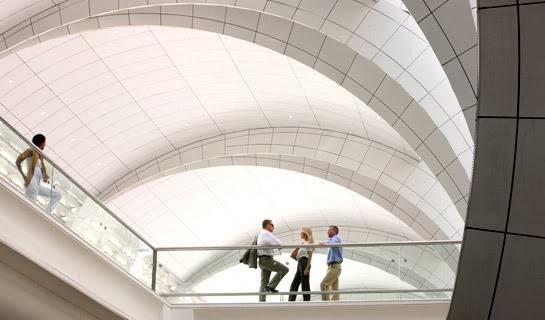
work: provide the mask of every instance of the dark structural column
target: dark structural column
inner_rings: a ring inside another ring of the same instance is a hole
[[[479,68],[479,92],[476,152],[472,187],[460,264],[449,319],[545,319],[545,2],[533,2],[521,0],[480,0],[478,9],[480,49]]]

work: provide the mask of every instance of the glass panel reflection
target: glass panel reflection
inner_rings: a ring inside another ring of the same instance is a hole
[[[340,300],[350,301],[450,299],[456,271],[457,263],[451,264],[454,260],[450,260],[459,250],[459,244],[420,245],[370,245],[362,244],[355,247],[343,247],[344,259],[339,280]],[[249,268],[238,261],[246,249],[227,249],[223,250],[206,250],[158,251],[157,291],[173,303],[241,303],[258,302],[260,286],[261,270]],[[310,281],[311,301],[322,301],[320,284],[327,270],[326,257],[327,248],[317,247],[311,262]],[[286,248],[273,258],[289,268],[289,272],[281,281],[276,289],[285,294],[268,296],[266,301],[273,302],[288,301],[288,293],[296,273],[297,263],[290,256],[291,249]],[[304,297],[300,293],[295,300],[302,301]],[[302,289],[298,287],[299,294]]]

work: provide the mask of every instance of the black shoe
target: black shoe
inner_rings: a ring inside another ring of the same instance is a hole
[[[265,292],[274,293],[278,293],[279,291],[271,287],[267,286],[265,288]]]

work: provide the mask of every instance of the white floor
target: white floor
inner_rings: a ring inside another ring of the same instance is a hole
[[[350,320],[354,319],[391,320],[397,319],[412,320],[427,320],[446,319],[450,302],[424,302],[422,303],[405,303],[363,304],[358,305],[348,304],[333,305],[329,304],[320,306],[316,304],[305,305],[301,304],[290,306],[275,304],[268,306],[259,305],[258,307],[227,307],[201,308],[193,309],[193,320],[253,320],[257,319],[262,320],[276,319],[297,320],[317,320],[321,319]],[[187,314],[179,319],[188,319]],[[178,318],[174,315],[173,320]]]

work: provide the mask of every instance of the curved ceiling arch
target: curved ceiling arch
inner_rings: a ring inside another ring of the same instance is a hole
[[[231,165],[242,165],[275,167],[309,174],[338,184],[374,201],[409,225],[424,239],[458,239],[462,236],[458,231],[463,229],[463,220],[457,210],[463,208],[463,200],[452,204],[442,186],[422,163],[395,150],[355,136],[344,135],[325,130],[286,128],[252,130],[206,139],[181,148],[151,161],[130,173],[103,191],[98,197],[107,201],[138,186],[177,172],[207,167]]]
[[[265,40],[261,41],[256,35],[263,33],[254,31],[255,41],[301,61],[311,65],[315,69],[335,81],[367,103],[394,127],[398,130],[407,141],[425,161],[435,174],[439,176],[443,175],[445,180],[456,188],[446,188],[453,200],[458,197],[457,193],[461,193],[466,197],[469,186],[468,166],[471,166],[471,150],[459,144],[454,150],[447,137],[449,132],[457,132],[456,126],[448,126],[447,134],[442,133],[442,129],[436,127],[433,121],[419,104],[414,101],[397,83],[381,70],[362,56],[333,39],[320,34],[316,31],[289,21],[283,21],[291,26],[289,39],[278,47],[280,40],[274,38],[275,34],[268,35],[263,34]],[[230,24],[220,20],[213,20],[215,16],[208,16],[206,21],[217,23],[214,28],[221,27],[224,32]],[[313,37],[320,41],[314,43],[315,48],[308,47],[308,43],[297,43],[309,36]],[[210,24],[200,25],[194,22],[192,27],[211,28]],[[308,61],[310,54],[304,50],[317,52],[317,56]],[[97,26],[104,25],[104,21],[111,21],[112,16],[96,18],[105,20]],[[115,21],[119,24],[124,24],[125,18]],[[158,22],[169,21],[159,17]],[[204,17],[191,17],[197,21]],[[341,61],[338,56],[343,56],[347,59]],[[177,6],[165,6],[171,10]],[[204,10],[204,14],[215,13]],[[117,19],[124,14],[113,16]],[[260,16],[265,14],[252,12]],[[126,22],[130,21],[127,13]],[[201,6],[192,5],[192,8]],[[240,34],[234,35],[243,38]],[[245,27],[232,25],[239,28]],[[348,61],[352,61],[349,66]]]
[[[212,0],[206,0],[207,5],[228,5],[272,14],[304,24],[344,43],[379,65],[395,79],[401,74],[400,82],[419,102],[427,97],[427,104],[439,104],[466,137],[472,147],[471,135],[464,131],[467,126],[474,132],[476,96],[476,43],[476,27],[473,23],[472,6],[468,1],[445,1],[440,4],[429,4],[423,0],[415,0],[405,1],[405,5],[411,11],[412,16],[400,6],[387,1],[367,2],[345,1],[301,1],[297,5],[284,1],[229,2]],[[4,26],[1,36],[7,49],[32,35],[38,35],[52,28],[84,18],[112,12],[119,10],[136,9],[135,13],[151,13],[140,9],[141,6],[151,5],[150,1],[128,2],[115,2],[100,0],[66,1],[49,5],[42,3],[39,9],[32,6],[23,9],[20,16],[14,15],[9,18],[14,21]],[[417,57],[426,64],[425,72],[432,70],[439,76],[433,81],[421,78],[422,72],[410,68],[408,57]],[[428,47],[427,39],[434,50],[422,55],[423,48]],[[453,85],[452,90],[448,82],[444,83],[445,75],[442,67]],[[465,114],[452,114],[452,109],[459,113],[460,106]],[[394,51],[403,45],[410,50]],[[381,25],[381,32],[376,32],[376,25]],[[176,0],[167,0],[162,3],[176,3]],[[7,31],[8,25],[18,24]],[[431,91],[435,91],[434,95],[425,95]],[[431,115],[439,116],[436,110]],[[443,98],[433,99],[441,94]],[[437,120],[439,125],[445,120]],[[436,90],[436,85],[442,88]],[[462,120],[465,116],[466,124]]]
[[[391,174],[398,182],[403,182],[417,167],[431,177],[434,177],[425,166],[420,159],[406,154],[403,150],[355,135],[324,129],[293,127],[274,127],[243,130],[200,140],[180,147],[170,152],[160,155],[136,168],[100,191],[96,196],[105,201],[129,190],[141,183],[145,183],[159,175],[166,175],[170,169],[181,166],[194,166],[195,163],[221,157],[254,154],[303,157],[319,161],[378,178],[385,169],[390,166],[390,162],[395,158],[395,164],[401,169],[390,169]]]

